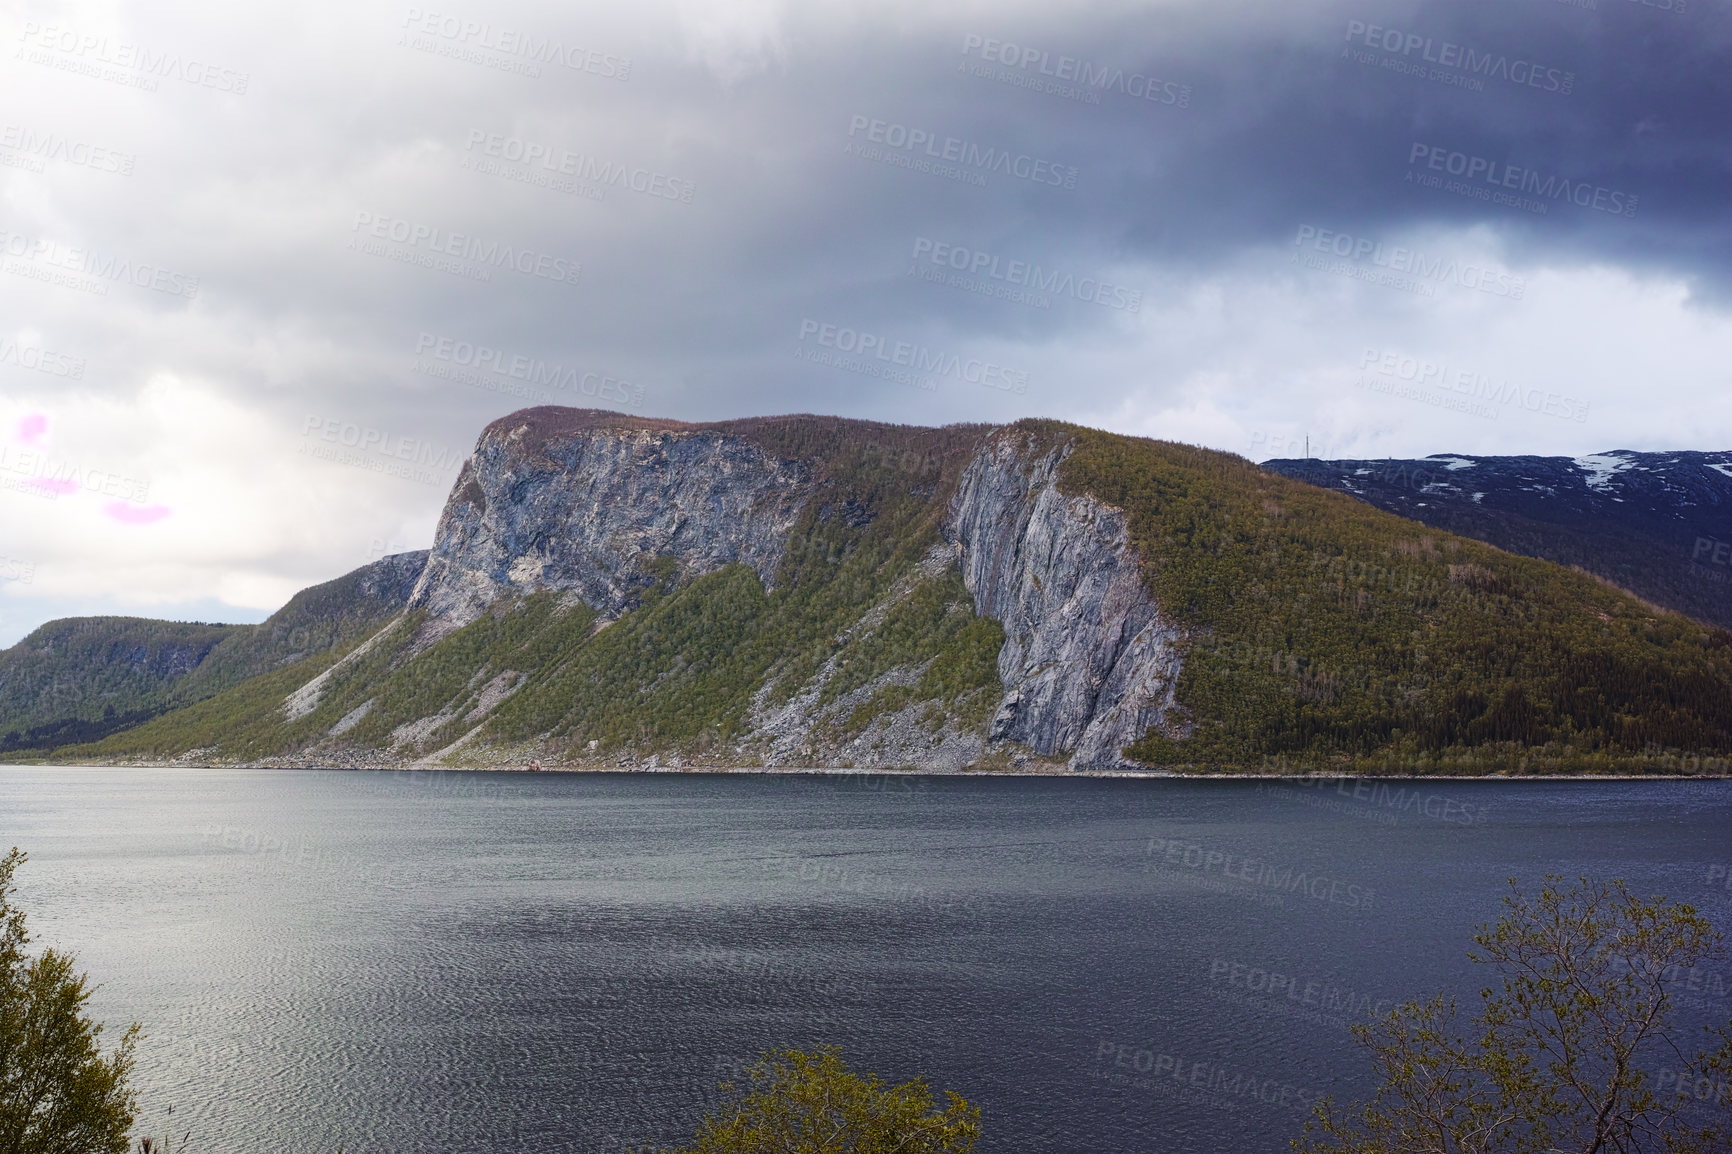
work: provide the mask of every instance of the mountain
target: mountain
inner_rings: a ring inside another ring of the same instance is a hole
[[[1581,568],[1657,604],[1722,628],[1732,628],[1732,452],[1640,452],[1617,450],[1583,457],[1437,455],[1420,460],[1270,460],[1263,466],[1289,477],[1345,492],[1388,511],[1522,554]]]
[[[129,617],[70,618],[49,622],[0,654],[0,752],[43,749],[95,740],[175,708],[204,699],[269,670],[360,639],[402,610],[424,565],[426,552],[389,556],[339,578],[302,591],[258,626],[169,622]]]
[[[1732,746],[1732,635],[1663,611],[1579,572],[1442,532],[1222,453],[1044,421],[924,429],[809,415],[694,424],[586,410],[532,408],[492,423],[459,474],[407,603],[382,626],[92,744],[56,751],[57,760],[332,765],[750,766],[754,765],[1159,767],[1181,772],[1326,769],[1360,772],[1725,771]]]
[[[190,676],[218,645],[244,626],[172,622],[129,617],[90,617],[54,620],[42,626],[0,654],[0,750],[42,749],[96,739],[167,711],[175,686]]]

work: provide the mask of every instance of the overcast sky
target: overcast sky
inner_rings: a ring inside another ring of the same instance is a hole
[[[458,464],[488,420],[533,403],[566,403],[693,420],[805,411],[922,424],[1044,416],[1266,457],[1396,456],[1732,447],[1731,10],[1724,0],[1350,0],[1346,3],[778,3],[773,0],[571,3],[32,4],[8,4],[0,80],[0,645],[57,616],[110,613],[257,621],[298,590],[389,552],[426,547]]]

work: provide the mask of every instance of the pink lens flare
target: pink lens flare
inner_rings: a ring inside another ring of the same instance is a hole
[[[105,515],[124,524],[140,525],[153,523],[170,515],[172,510],[165,506],[137,507],[118,500],[107,504],[104,508]]]
[[[30,446],[35,446],[41,437],[46,434],[48,426],[48,420],[46,416],[41,414],[32,414],[21,419],[17,428],[17,438],[23,443]]]
[[[78,491],[79,485],[75,480],[67,479],[36,478],[26,483],[32,487],[57,495],[68,495]]]

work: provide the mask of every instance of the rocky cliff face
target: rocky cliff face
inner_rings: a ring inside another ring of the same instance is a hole
[[[979,612],[1001,621],[1008,637],[998,662],[1006,693],[992,721],[988,739],[1017,741],[1044,755],[1069,754],[1073,769],[1127,765],[1121,750],[1154,726],[1167,726],[1175,716],[1174,689],[1179,670],[1178,628],[1164,620],[1146,592],[1123,512],[1086,495],[1061,494],[1056,477],[1064,446],[1043,452],[1015,429],[994,434],[969,465],[956,496],[947,535],[957,546],[965,581]]]
[[[357,594],[381,605],[402,606],[407,603],[426,566],[428,550],[419,550],[386,556],[355,571],[352,576]]]
[[[693,426],[584,425],[550,429],[531,412],[501,420],[484,433],[442,516],[434,546],[410,603],[432,611],[429,641],[473,620],[497,599],[542,590],[567,590],[609,618],[627,610],[652,577],[647,564],[657,558],[673,558],[688,578],[742,561],[769,587],[802,507],[812,496],[813,463],[782,459],[728,430]],[[982,743],[1017,742],[1046,757],[1067,757],[1074,769],[1126,765],[1121,749],[1174,716],[1178,629],[1160,616],[1145,590],[1123,512],[1090,497],[1062,495],[1055,479],[1063,448],[1039,453],[1024,435],[1007,429],[987,439],[965,470],[945,526],[979,613],[1001,621],[1009,638],[998,661],[1004,694]],[[791,749],[805,746],[804,726],[777,741]]]
[[[434,546],[409,604],[432,612],[435,637],[468,623],[500,596],[566,589],[609,618],[630,607],[639,591],[654,581],[648,564],[661,556],[675,558],[686,576],[696,576],[739,561],[752,567],[768,587],[785,548],[787,535],[808,495],[809,470],[800,462],[778,459],[746,439],[692,426],[547,428],[534,410],[498,421],[484,432],[472,458],[465,464],[438,526]]]

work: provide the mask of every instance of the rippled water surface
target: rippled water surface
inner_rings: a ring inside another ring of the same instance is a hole
[[[1463,959],[1474,924],[1495,918],[1505,878],[1556,872],[1628,879],[1643,891],[1685,899],[1732,927],[1732,790],[1715,783],[1467,783],[1310,789],[1232,782],[956,778],[203,771],[0,768],[0,844],[30,851],[20,890],[40,942],[73,949],[101,987],[94,1008],[110,1025],[145,1024],[137,1076],[147,1126],[191,1133],[193,1151],[610,1151],[689,1138],[716,1086],[767,1047],[839,1043],[850,1064],[897,1081],[920,1074],[983,1107],[983,1151],[1284,1151],[1316,1095],[1363,1093],[1368,1071],[1344,1027],[1355,1012],[1445,988],[1467,993],[1484,983]],[[1721,974],[1696,996],[1692,1012],[1728,1014]]]

